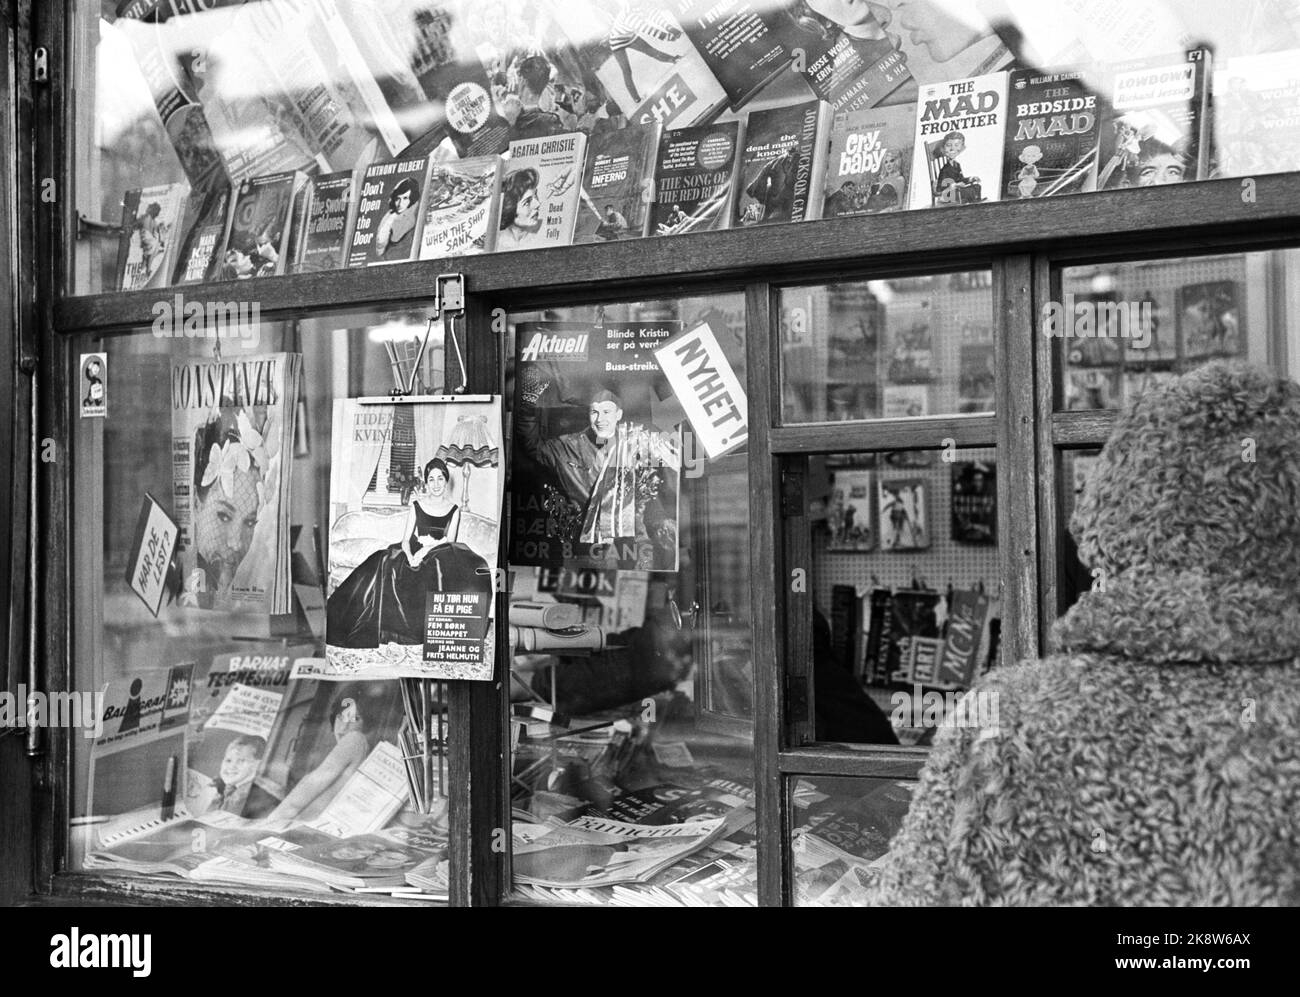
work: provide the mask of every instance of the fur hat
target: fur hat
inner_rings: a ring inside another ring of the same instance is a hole
[[[1071,528],[1084,564],[1111,579],[1132,568],[1168,574],[1191,572],[1288,591],[1300,598],[1300,386],[1264,368],[1238,362],[1216,361],[1144,392],[1119,420],[1072,516]]]

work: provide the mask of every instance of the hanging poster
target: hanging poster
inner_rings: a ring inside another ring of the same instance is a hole
[[[457,398],[341,399],[335,402],[331,472],[326,641],[326,667],[316,677],[491,679],[494,661],[493,598],[498,559],[502,489],[500,396],[466,396]]]
[[[512,462],[512,520],[511,565],[676,571],[682,412],[655,360],[655,351],[680,332],[679,321],[590,323],[536,322],[519,325]]]

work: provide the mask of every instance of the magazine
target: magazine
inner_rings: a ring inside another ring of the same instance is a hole
[[[582,817],[566,823],[553,822],[537,826],[516,821],[513,826],[513,869],[516,882],[558,888],[586,888],[645,881],[690,854],[709,845],[726,827],[726,818],[711,818],[679,824],[648,826],[597,817]]]
[[[830,536],[826,549],[831,552],[861,552],[871,550],[873,545],[873,526],[871,510],[871,486],[872,472],[868,470],[840,468],[832,472],[831,497],[828,507],[828,524]]]
[[[990,461],[961,461],[951,464],[951,527],[953,540],[964,543],[983,544],[996,544],[997,530],[996,484],[996,465]]]
[[[269,844],[267,849],[268,863],[272,870],[316,880],[340,888],[404,887],[411,872],[431,861],[447,862],[447,839],[403,828],[393,829],[338,838],[315,838],[300,831],[292,832]]]
[[[463,399],[337,399],[334,405],[326,635],[326,674],[373,678],[426,677],[488,680],[494,668],[496,578],[502,498],[500,398],[467,396]]]
[[[680,406],[669,405],[672,395],[653,353],[681,330],[677,321],[635,323],[523,323],[518,327],[511,483],[511,564],[677,571],[681,459]]]
[[[421,208],[423,215],[419,259],[435,259],[492,252],[496,244],[502,159],[496,154],[469,159],[432,164]]]
[[[1211,357],[1238,356],[1244,351],[1246,340],[1240,285],[1234,281],[1225,280],[1183,285],[1178,289],[1176,299],[1178,332],[1183,360],[1196,363]]]
[[[173,506],[180,533],[177,547],[182,573],[181,605],[202,609],[249,610],[267,615],[291,612],[291,584],[289,554],[289,489],[291,477],[284,455],[291,452],[302,355],[278,353],[229,360],[199,359],[174,361],[171,373]]]
[[[930,546],[926,500],[926,482],[919,478],[902,479],[877,479],[877,509],[879,520],[878,528],[881,551],[895,551],[924,549]]]

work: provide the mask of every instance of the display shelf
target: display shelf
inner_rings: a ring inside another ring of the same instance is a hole
[[[716,283],[762,273],[793,281],[831,267],[864,266],[896,272],[954,266],[984,252],[999,256],[1022,249],[1076,248],[1087,241],[1095,249],[1122,245],[1131,253],[1146,239],[1181,239],[1188,252],[1203,246],[1223,246],[1225,235],[1237,234],[1254,239],[1291,235],[1300,216],[1300,174],[1278,174],[1254,179],[1253,201],[1245,201],[1242,181],[1234,179],[962,207],[960,216],[934,209],[764,227],[408,263],[391,266],[62,298],[54,306],[54,327],[60,332],[150,327],[155,303],[182,293],[186,299],[257,303],[263,317],[415,302],[432,297],[437,275],[452,271],[466,274],[468,293],[515,301],[560,291],[569,296],[600,291],[602,287],[635,283],[641,293],[674,291],[684,284]]]

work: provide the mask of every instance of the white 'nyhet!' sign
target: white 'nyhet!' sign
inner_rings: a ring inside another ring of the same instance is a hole
[[[655,357],[686,414],[697,438],[709,459],[715,459],[741,446],[747,439],[747,397],[709,325],[704,323],[668,342],[655,352]]]

